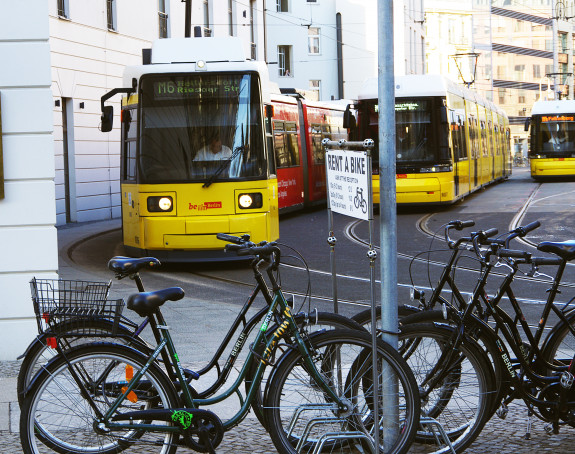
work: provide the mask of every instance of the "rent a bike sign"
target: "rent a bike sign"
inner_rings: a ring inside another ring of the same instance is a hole
[[[326,149],[326,158],[327,189],[330,209],[334,212],[365,220],[370,220],[371,182],[371,166],[369,157],[367,152],[346,150]]]

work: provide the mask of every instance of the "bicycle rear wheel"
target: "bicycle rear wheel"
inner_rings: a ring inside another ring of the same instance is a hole
[[[113,322],[100,319],[85,320],[82,324],[82,332],[77,333],[78,322],[63,323],[56,328],[58,333],[67,333],[65,339],[61,339],[61,346],[66,349],[100,340],[112,338],[115,343],[121,343],[127,345],[133,345],[139,349],[146,343],[140,338],[134,336],[133,331],[123,325],[115,326]],[[17,389],[18,401],[21,407],[24,396],[34,377],[57,353],[56,349],[48,346],[48,339],[56,337],[51,331],[46,331],[37,337],[27,349],[18,374],[17,383]],[[87,331],[92,335],[86,335],[82,333]],[[69,329],[66,325],[70,325]]]
[[[313,361],[324,380],[347,404],[348,410],[341,414],[335,405],[320,388],[307,369],[302,356],[297,350],[286,353],[281,359],[270,379],[270,386],[264,407],[271,437],[279,453],[300,453],[323,452],[344,453],[363,452],[374,443],[374,422],[373,417],[374,389],[372,375],[372,351],[371,336],[365,332],[345,330],[334,330],[310,337],[310,351]],[[377,362],[381,371],[379,375],[381,381],[377,390],[380,406],[379,435],[380,453],[402,453],[407,451],[415,434],[420,410],[418,390],[413,375],[399,354],[389,346],[379,339],[377,350]],[[383,415],[382,408],[384,403],[392,405],[399,415]],[[395,378],[397,385],[392,385]]]
[[[66,352],[66,358],[59,356],[38,375],[30,392],[26,395],[21,409],[20,430],[22,447],[26,454],[42,454],[50,452],[82,454],[145,453],[173,454],[176,450],[177,434],[155,433],[132,429],[113,431],[100,426],[94,406],[104,415],[131,377],[144,367],[146,360],[145,356],[133,349],[115,344],[96,343],[83,345]],[[178,408],[178,398],[171,382],[158,366],[152,364],[144,374],[139,384],[118,409],[116,413],[157,408]],[[172,424],[166,422],[157,424]]]

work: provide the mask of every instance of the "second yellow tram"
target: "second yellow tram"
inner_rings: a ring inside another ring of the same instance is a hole
[[[482,187],[508,177],[511,173],[511,155],[509,143],[509,122],[506,114],[494,104],[482,98],[478,94],[439,75],[409,75],[397,77],[395,82],[396,160],[396,192],[398,205],[451,204]],[[378,145],[378,113],[377,78],[366,81],[357,103],[357,127],[354,139],[361,140],[372,138]],[[379,157],[376,152],[373,161],[373,172],[374,202],[379,204]]]
[[[526,130],[530,128],[530,139],[529,156],[531,175],[533,179],[541,179],[561,177],[575,177],[575,100],[556,100],[554,101],[539,101],[534,103],[530,118],[526,124]]]

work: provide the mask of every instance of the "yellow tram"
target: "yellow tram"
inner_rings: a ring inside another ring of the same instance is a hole
[[[451,204],[482,187],[508,177],[511,173],[511,153],[509,141],[509,122],[505,112],[476,93],[439,75],[409,75],[397,77],[395,81],[396,161],[396,189],[398,205]],[[357,100],[357,125],[353,137],[357,140],[374,139],[378,148],[378,97],[377,78],[367,80]],[[375,153],[373,167],[374,202],[379,204],[379,155]]]
[[[575,176],[575,100],[557,100],[555,101],[538,101],[534,103],[531,114],[531,118],[526,122],[526,131],[530,128],[530,140],[529,155],[531,174],[532,178],[537,179],[560,177]]]
[[[238,38],[205,38],[165,39],[155,41],[150,51],[145,51],[143,65],[127,67],[124,74],[125,88],[114,89],[102,98],[102,131],[110,131],[113,115],[112,106],[105,106],[105,101],[117,93],[125,93],[121,109],[121,191],[123,242],[127,254],[136,256],[151,255],[167,261],[219,260],[227,258],[223,253],[224,244],[215,237],[220,232],[236,235],[250,234],[254,241],[271,241],[279,238],[278,203],[278,188],[273,151],[272,112],[267,69],[264,63],[245,59],[243,45]]]

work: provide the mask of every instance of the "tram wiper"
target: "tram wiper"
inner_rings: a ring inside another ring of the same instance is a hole
[[[244,150],[244,146],[237,146],[234,150],[230,157],[223,161],[220,165],[212,175],[201,187],[205,188],[209,187],[214,181],[225,169],[231,162],[234,159]]]

